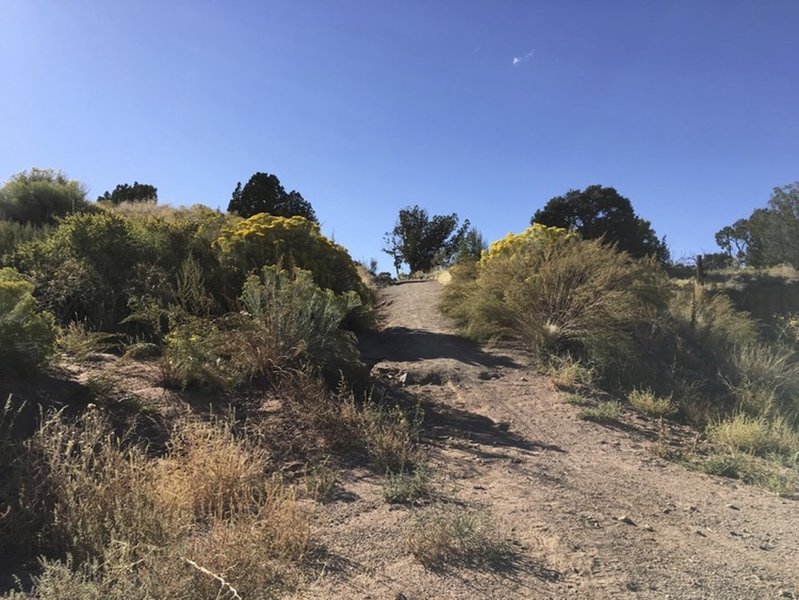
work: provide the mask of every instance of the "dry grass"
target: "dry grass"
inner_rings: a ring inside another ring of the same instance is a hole
[[[144,449],[114,435],[97,409],[90,409],[79,422],[70,422],[57,413],[46,417],[33,437],[15,447],[10,478],[13,484],[3,491],[12,518],[0,521],[4,550],[22,558],[37,553],[48,557],[35,587],[36,597],[47,599],[76,598],[229,598],[232,588],[246,598],[272,598],[277,590],[294,585],[311,538],[308,520],[292,489],[269,472],[269,457],[255,436],[236,429],[232,422],[219,419],[204,423],[187,421],[178,423],[166,456],[153,459]],[[226,592],[209,573],[221,575],[232,586]]]
[[[569,355],[563,356],[553,356],[549,358],[546,373],[550,378],[556,387],[563,390],[572,390],[588,388],[592,385],[596,377],[594,369],[575,359]]]
[[[507,542],[500,527],[485,511],[461,508],[447,508],[435,507],[421,514],[410,529],[407,539],[409,549],[415,558],[428,569],[439,570],[449,565],[462,565],[480,569],[498,569],[507,568],[512,561],[513,554],[511,545]]]
[[[773,418],[779,416],[786,418],[799,425],[799,406],[796,400],[799,395],[799,365],[789,349],[778,345],[750,344],[738,347],[729,353],[723,381],[737,404],[737,408],[752,415],[763,415]]]
[[[418,441],[422,415],[419,405],[410,413],[399,406],[368,398],[361,402],[357,401],[352,393],[343,388],[334,393],[327,390],[322,383],[306,373],[290,374],[282,380],[276,394],[280,401],[284,425],[283,437],[289,443],[296,444],[299,440],[306,445],[305,451],[321,448],[347,456],[367,458],[380,471],[398,472],[412,468],[421,458]]]
[[[269,452],[254,440],[233,433],[231,420],[216,419],[210,422],[184,422],[177,426],[170,443],[169,452],[165,459],[158,462],[159,480],[166,486],[156,490],[162,504],[180,512],[186,512],[196,518],[219,518],[240,514],[260,505],[268,495],[271,483],[268,476]]]
[[[711,440],[732,452],[742,452],[764,456],[770,453],[785,455],[799,453],[799,435],[781,420],[770,421],[762,417],[751,417],[743,413],[739,413],[733,417],[710,426],[708,432]]]
[[[427,465],[419,465],[413,472],[404,471],[397,473],[387,473],[383,485],[383,498],[390,504],[410,504],[428,497],[432,494],[431,474]]]
[[[670,397],[659,397],[650,390],[641,390],[635,389],[626,396],[631,405],[639,411],[647,415],[655,417],[670,417],[676,414],[678,409]]]

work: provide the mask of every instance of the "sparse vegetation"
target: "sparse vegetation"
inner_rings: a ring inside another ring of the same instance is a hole
[[[383,497],[389,504],[409,504],[427,498],[431,493],[431,474],[426,464],[419,464],[411,472],[404,470],[397,473],[387,473],[383,485]]]
[[[594,370],[567,354],[564,356],[551,356],[545,371],[552,381],[554,385],[560,389],[568,390],[589,388],[596,379]]]
[[[433,507],[420,515],[409,531],[407,541],[409,549],[413,555],[422,565],[432,570],[443,569],[448,566],[463,565],[481,569],[501,569],[509,567],[513,554],[512,547],[497,524],[485,511],[455,507]]]
[[[339,485],[339,471],[331,462],[330,457],[326,457],[318,463],[307,470],[304,479],[306,493],[312,498],[320,502],[325,503],[330,501],[334,498]]]
[[[752,417],[739,413],[733,417],[710,426],[708,432],[712,441],[732,452],[740,452],[766,456],[770,454],[790,455],[794,453],[799,453],[799,435],[782,421],[769,421],[763,417]]]
[[[621,413],[619,402],[609,401],[598,402],[595,406],[585,408],[577,413],[579,419],[601,423],[611,423],[619,420]]]
[[[768,461],[754,457],[750,454],[735,452],[713,453],[694,462],[692,466],[712,475],[716,475],[740,480],[748,484],[755,485],[784,497],[795,498],[799,493],[799,477],[795,470],[787,469]]]
[[[627,394],[627,399],[634,408],[647,415],[655,417],[673,417],[678,410],[670,397],[658,397],[650,390],[642,390],[636,389]]]
[[[592,399],[576,394],[570,394],[566,397],[565,401],[569,404],[576,406],[592,406],[596,403]]]

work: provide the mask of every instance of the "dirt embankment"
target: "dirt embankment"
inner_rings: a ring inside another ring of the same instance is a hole
[[[402,539],[407,526],[425,507],[390,507],[380,500],[379,483],[366,473],[351,472],[344,483],[350,500],[326,506],[316,526],[331,553],[330,565],[307,592],[308,597],[384,598],[763,598],[792,597],[799,592],[799,504],[726,479],[708,476],[659,459],[651,450],[659,434],[657,424],[625,410],[619,424],[608,426],[578,420],[575,408],[530,366],[530,356],[508,349],[481,349],[457,336],[437,309],[441,288],[436,281],[406,282],[383,290],[380,304],[383,321],[381,332],[361,344],[374,370],[405,384],[402,390],[419,398],[424,405],[428,448],[439,491],[437,502],[472,506],[491,513],[519,552],[519,563],[491,572],[462,568],[441,573],[424,570],[409,554]]]

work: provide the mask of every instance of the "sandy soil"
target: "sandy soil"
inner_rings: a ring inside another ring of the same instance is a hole
[[[564,396],[530,366],[530,357],[511,349],[481,349],[458,337],[436,309],[442,287],[435,281],[409,282],[384,289],[381,294],[382,330],[361,343],[374,372],[404,384],[400,392],[417,397],[425,406],[426,440],[438,492],[432,504],[461,504],[490,512],[519,553],[518,559],[493,572],[456,567],[441,573],[426,570],[409,554],[405,540],[410,523],[432,506],[395,507],[382,500],[380,478],[360,470],[344,472],[340,498],[316,511],[316,537],[324,543],[318,577],[303,587],[302,598],[498,598],[792,598],[799,592],[799,504],[735,482],[698,473],[658,458],[651,450],[657,439],[658,425],[629,411],[615,427],[578,420],[578,408],[564,402]],[[671,425],[671,438],[689,440],[690,433]]]

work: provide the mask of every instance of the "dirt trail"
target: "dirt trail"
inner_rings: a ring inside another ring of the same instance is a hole
[[[521,552],[521,562],[497,574],[464,569],[435,574],[418,565],[403,546],[402,533],[418,508],[392,508],[380,500],[379,483],[366,473],[351,473],[345,485],[352,501],[332,503],[319,519],[318,530],[330,551],[324,575],[311,585],[304,597],[389,598],[716,598],[725,599],[799,597],[799,504],[732,481],[696,473],[658,458],[650,449],[658,437],[655,424],[629,411],[618,426],[605,426],[578,420],[578,408],[565,403],[564,396],[530,367],[530,356],[508,349],[481,349],[458,337],[437,310],[441,287],[435,280],[394,285],[381,292],[382,331],[361,345],[374,370],[404,380],[404,390],[425,402],[430,453],[443,498],[491,511]]]

